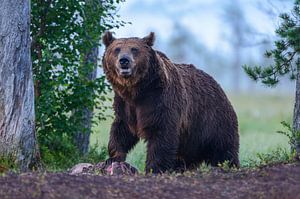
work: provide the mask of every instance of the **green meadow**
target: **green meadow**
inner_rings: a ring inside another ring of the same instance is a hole
[[[293,102],[294,100],[292,95],[287,96],[283,95],[265,94],[255,94],[251,95],[247,94],[243,94],[239,95],[228,95],[237,113],[239,122],[240,144],[240,160],[242,166],[247,166],[249,162],[255,160],[259,154],[268,154],[279,149],[289,150],[288,138],[281,134],[277,133],[278,130],[285,130],[280,123],[282,121],[292,122],[292,118]],[[109,137],[109,132],[112,121],[112,119],[108,119],[105,121],[101,121],[98,125],[94,127],[94,133],[91,137],[91,145],[97,144],[99,147],[107,145]],[[145,144],[141,141],[130,153],[127,158],[127,161],[141,170],[144,168],[145,154],[146,153]],[[113,115],[111,110],[107,113]]]

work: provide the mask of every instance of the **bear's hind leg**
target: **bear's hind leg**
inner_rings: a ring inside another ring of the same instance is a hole
[[[219,164],[223,164],[226,160],[228,163],[229,167],[236,167],[238,168],[240,166],[238,156],[238,154],[233,151],[227,150],[223,150],[225,151],[215,151],[212,155],[207,161],[207,163],[211,164],[213,166],[219,166]]]

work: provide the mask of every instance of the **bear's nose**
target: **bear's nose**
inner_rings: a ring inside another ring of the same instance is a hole
[[[121,58],[119,61],[120,64],[122,69],[124,68],[122,67],[127,68],[128,68],[129,60],[130,59],[123,57],[125,58]]]

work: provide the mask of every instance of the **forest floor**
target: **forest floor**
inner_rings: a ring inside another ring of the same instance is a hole
[[[141,174],[133,176],[113,176],[81,175],[71,175],[67,173],[42,173],[6,174],[0,177],[0,199],[13,198],[13,199],[24,198],[70,198],[74,199],[81,198],[101,198],[105,199],[116,198],[128,198],[132,199],[137,198],[145,198],[150,199],[161,198],[175,198],[179,199],[188,198],[257,198],[300,199],[300,163],[279,164],[266,166],[254,169],[242,169],[235,171],[227,171],[219,168],[204,172],[197,171],[193,172],[187,172],[183,174],[167,174],[154,176],[146,176]]]

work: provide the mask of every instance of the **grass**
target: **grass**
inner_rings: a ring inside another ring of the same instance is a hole
[[[241,95],[239,96],[230,96],[230,99],[238,115],[240,134],[240,155],[241,165],[243,166],[247,165],[249,160],[257,159],[257,154],[268,153],[275,151],[280,148],[289,150],[288,138],[281,134],[275,132],[279,130],[283,130],[283,126],[279,123],[282,121],[286,121],[291,123],[292,119],[293,101],[293,96],[265,95]]]
[[[258,94],[242,94],[240,95],[229,95],[230,100],[236,111],[238,116],[240,137],[240,160],[242,166],[247,166],[250,162],[260,158],[262,154],[267,154],[278,150],[278,148],[285,150],[289,150],[288,138],[281,134],[275,132],[279,130],[284,130],[280,123],[282,120],[291,123],[292,119],[293,101],[293,97],[291,96]],[[94,133],[91,137],[91,145],[97,143],[101,146],[107,146],[109,136],[109,132],[112,119],[100,122],[98,126],[94,127]],[[130,153],[127,158],[128,162],[141,170],[144,170],[145,155],[146,151],[144,142],[140,142]]]

